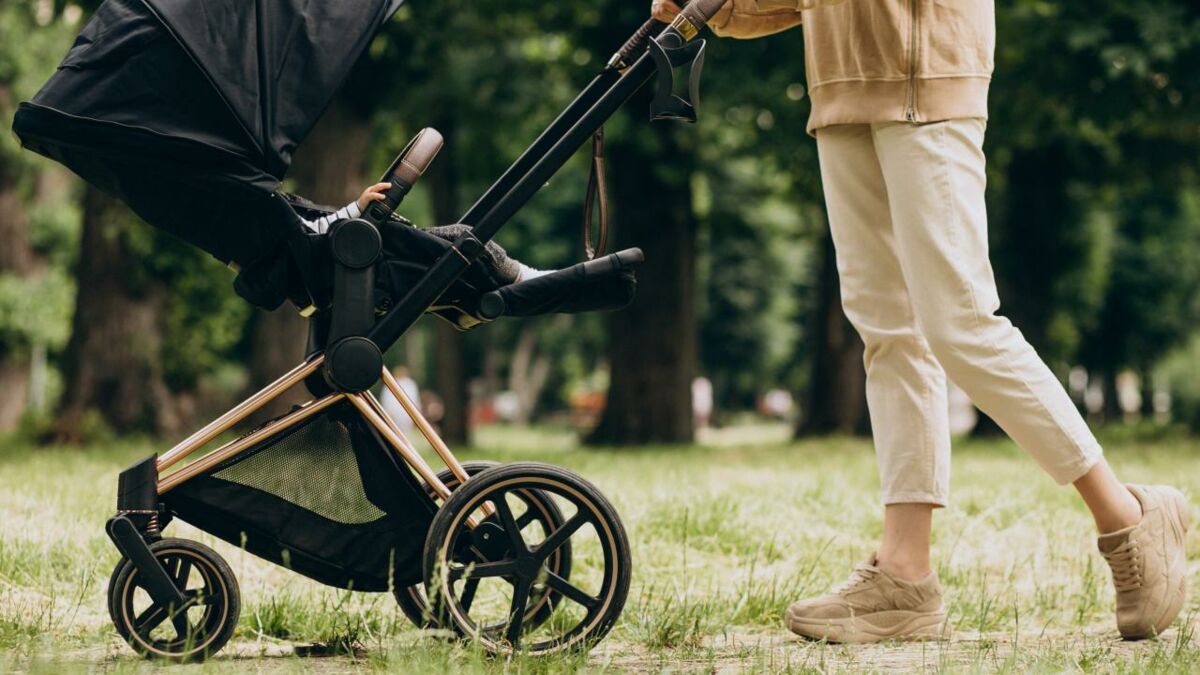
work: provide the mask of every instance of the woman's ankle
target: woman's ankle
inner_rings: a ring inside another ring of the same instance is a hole
[[[915,582],[926,578],[932,571],[929,557],[908,559],[896,556],[885,557],[881,555],[876,559],[876,566],[891,576],[907,581]]]
[[[1124,484],[1120,482],[1106,461],[1102,459],[1095,466],[1073,483],[1075,487],[1093,515],[1098,532],[1104,534],[1118,531],[1138,524],[1142,517],[1142,508],[1140,503]]]

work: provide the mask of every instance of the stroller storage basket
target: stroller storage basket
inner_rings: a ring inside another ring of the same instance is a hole
[[[421,580],[419,561],[425,536],[436,508],[416,479],[349,403],[341,402],[163,494],[163,501],[173,515],[256,555],[329,585],[363,591],[387,591],[391,582],[403,586]]]

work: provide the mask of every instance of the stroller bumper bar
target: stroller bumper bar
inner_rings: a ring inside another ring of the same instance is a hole
[[[556,311],[579,312],[619,308],[631,301],[636,283],[633,270],[645,260],[641,249],[630,248],[526,281],[506,286],[482,295],[479,300],[477,314],[482,319],[490,321],[505,316],[532,316]]]

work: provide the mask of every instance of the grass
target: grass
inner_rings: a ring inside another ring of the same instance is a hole
[[[588,656],[492,661],[473,648],[429,636],[411,627],[387,595],[358,594],[324,588],[177,523],[170,532],[214,545],[234,567],[243,591],[243,615],[234,643],[207,665],[187,668],[206,671],[587,672],[658,672],[1001,671],[1200,672],[1200,642],[1194,634],[1200,603],[1192,599],[1179,625],[1158,640],[1130,644],[1114,639],[1111,582],[1095,549],[1089,517],[1069,490],[1057,487],[1008,441],[962,442],[955,447],[953,505],[937,515],[935,549],[938,571],[948,594],[955,637],[950,642],[843,647],[795,640],[782,630],[780,617],[790,601],[825,590],[869,554],[880,532],[875,461],[868,442],[834,438],[789,444],[774,430],[725,430],[694,447],[599,451],[576,448],[568,434],[495,428],[480,433],[480,449],[464,453],[461,459],[540,460],[567,466],[592,480],[614,501],[633,539],[635,579],[622,620],[607,640]],[[144,440],[88,448],[36,448],[13,444],[0,448],[0,670],[142,672],[157,667],[137,658],[114,633],[105,608],[105,586],[117,556],[102,530],[113,508],[117,472],[134,459],[162,448]],[[1107,445],[1110,458],[1122,476],[1133,482],[1168,482],[1200,497],[1200,441],[1116,438]],[[290,653],[295,644],[330,643],[354,646],[350,656],[301,660]],[[1200,580],[1200,539],[1191,539],[1192,582]]]

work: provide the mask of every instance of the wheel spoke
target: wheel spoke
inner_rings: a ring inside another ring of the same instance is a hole
[[[534,508],[531,504],[526,511],[516,520],[516,525],[519,530],[523,530],[537,519],[537,514],[534,510]]]
[[[515,565],[513,561],[475,563],[459,567],[453,567],[449,569],[448,576],[450,581],[455,581],[461,578],[474,579],[511,575],[515,574]]]
[[[544,561],[558,548],[564,544],[581,526],[590,520],[582,510],[574,516],[547,537],[536,549],[534,553],[540,560]]]
[[[591,596],[581,589],[573,585],[565,579],[557,574],[547,571],[546,582],[547,586],[568,598],[590,610],[597,606],[600,602],[599,598]]]
[[[480,579],[476,577],[468,579],[464,584],[463,590],[459,600],[459,602],[465,613],[469,615],[472,604],[480,583]]]
[[[505,498],[505,495],[502,493],[493,497],[489,500],[495,507],[504,530],[508,533],[514,550],[517,554],[528,552],[528,547],[520,533],[521,528],[517,524],[510,506]]]
[[[191,605],[185,605],[185,607],[174,612],[171,617],[171,621],[177,635],[178,640],[183,641],[187,641],[189,637],[192,633],[192,629],[187,618],[187,607]]]
[[[505,637],[515,651],[519,647],[521,632],[523,626],[531,582],[524,578],[519,578],[514,586],[512,601],[509,614],[509,622]]]
[[[143,637],[148,639],[149,632],[168,618],[168,613],[163,605],[155,603],[134,618],[133,623],[134,632]]]
[[[181,591],[186,590],[188,580],[192,567],[192,563],[189,559],[181,557],[173,572],[172,577],[176,585]]]
[[[221,598],[220,593],[212,594],[208,593],[206,589],[196,589],[183,592],[186,600],[185,607],[200,606],[206,606],[214,604]]]

